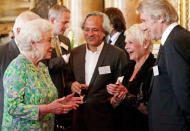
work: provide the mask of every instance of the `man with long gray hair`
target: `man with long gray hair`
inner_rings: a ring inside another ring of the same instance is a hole
[[[72,74],[71,83],[71,90],[82,97],[85,103],[79,107],[75,112],[74,110],[73,125],[74,131],[114,131],[113,113],[113,109],[110,103],[111,96],[107,93],[106,86],[107,84],[116,82],[118,77],[124,75],[124,69],[127,63],[127,59],[124,51],[123,51],[117,47],[107,44],[105,38],[111,31],[109,18],[106,14],[99,12],[90,12],[85,18],[82,24],[82,27],[86,43],[76,48],[71,51],[70,64]]]
[[[161,40],[161,45],[158,56],[156,64],[153,68],[154,75],[152,81],[152,89],[150,97],[149,106],[149,123],[150,131],[190,131],[190,32],[185,29],[177,24],[178,18],[177,12],[176,12],[174,7],[170,4],[168,0],[143,0],[140,4],[138,8],[143,25],[144,30],[148,30],[153,40]]]

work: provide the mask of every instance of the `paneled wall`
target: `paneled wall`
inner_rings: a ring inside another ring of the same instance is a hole
[[[28,9],[30,4],[27,0],[0,0],[0,37],[6,36],[10,31],[12,29],[12,25],[17,15],[23,11]]]
[[[77,46],[85,42],[84,41],[84,40],[82,31],[80,25],[81,27],[81,23],[86,14],[93,11],[103,11],[104,7],[104,1],[102,0],[63,0],[63,4],[71,10],[71,24],[70,28],[68,32],[69,33],[69,37],[72,39],[74,38],[73,42],[74,46]]]
[[[139,23],[140,22],[139,17],[136,13],[136,9],[140,0],[0,0],[0,37],[3,36],[7,35],[9,31],[10,31],[15,18],[19,13],[30,8],[31,9],[39,14],[44,18],[46,18],[48,9],[50,6],[56,3],[62,4],[68,7],[71,11],[71,25],[69,31],[68,29],[68,33],[70,37],[75,45],[76,46],[82,44],[84,41],[82,31],[80,27],[81,22],[85,15],[90,12],[95,10],[100,11],[101,11],[105,8],[110,7],[116,7],[120,9],[123,13],[125,17],[126,21],[128,27],[135,23]],[[179,23],[183,26],[188,29],[190,29],[190,22],[189,18],[190,8],[189,10],[190,4],[190,0],[169,0],[172,2],[179,14]]]
[[[140,22],[139,17],[136,12],[136,9],[140,0],[104,0],[105,4],[105,8],[110,7],[116,7],[120,9],[123,13],[126,21],[127,27],[128,27],[134,24],[134,23],[138,23]]]

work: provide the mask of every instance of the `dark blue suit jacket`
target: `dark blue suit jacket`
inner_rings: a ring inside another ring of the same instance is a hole
[[[176,26],[169,35],[163,47],[160,51],[161,51],[158,61],[159,76],[153,76],[153,85],[149,105],[149,119],[150,131],[190,131],[190,32],[180,26]]]
[[[125,49],[125,44],[126,46],[125,40],[125,36],[123,31],[119,36],[115,43],[115,47],[116,46],[124,50],[126,54],[127,58],[128,61],[129,59],[129,55]]]

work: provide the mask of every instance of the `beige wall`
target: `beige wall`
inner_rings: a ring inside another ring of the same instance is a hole
[[[139,23],[140,22],[139,17],[136,13],[136,9],[140,0],[49,0],[49,5],[51,5],[57,1],[61,4],[63,4],[67,6],[71,11],[71,24],[72,36],[74,33],[74,41],[75,45],[78,45],[84,42],[82,31],[80,27],[81,22],[84,16],[88,13],[95,10],[100,11],[107,7],[116,7],[120,9],[123,13],[126,20],[127,26],[128,27],[135,23]],[[48,1],[46,0],[30,0],[31,4],[26,0],[0,0],[0,36],[3,32],[3,34],[7,34],[11,29],[11,24],[6,24],[11,22],[13,23],[16,16],[21,12],[29,8],[29,6],[33,8],[35,8],[36,2],[44,1]],[[183,26],[188,29],[190,29],[190,23],[189,16],[190,10],[189,8],[190,4],[190,0],[170,0],[176,8],[176,10],[178,10],[180,21],[179,19],[179,23]],[[41,8],[38,9],[42,9],[43,4],[40,6],[36,6]],[[44,5],[47,7],[48,2]],[[45,10],[40,10],[40,12],[42,11],[43,12]]]
[[[139,17],[136,12],[136,9],[140,0],[104,0],[105,4],[105,8],[110,7],[116,7],[120,9],[123,13],[126,21],[126,26],[128,27],[134,24],[135,23],[139,23],[140,21],[139,22]]]
[[[80,26],[82,20],[85,16],[88,13],[92,11],[103,11],[104,8],[109,7],[116,7],[120,9],[123,13],[126,20],[127,27],[128,27],[135,23],[139,23],[139,17],[136,13],[136,10],[139,0],[63,0],[63,4],[68,7],[71,11],[71,26],[70,32],[72,31],[73,34],[72,35],[74,34],[74,42],[75,46],[77,46],[83,43],[84,43],[83,34],[81,29]]]
[[[104,4],[103,0],[64,0],[63,4],[68,7],[71,11],[71,19],[70,34],[72,30],[72,34],[70,35],[74,35],[74,41],[74,46],[77,46],[84,43],[83,33],[80,26],[83,19],[86,15],[88,13],[94,11],[103,11],[104,5]],[[72,36],[69,37],[71,37],[73,38]]]

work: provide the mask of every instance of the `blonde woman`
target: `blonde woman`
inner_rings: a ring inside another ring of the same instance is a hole
[[[107,87],[108,92],[113,95],[112,99],[111,99],[114,106],[116,106],[122,102],[121,104],[123,109],[123,114],[121,114],[121,118],[116,118],[119,119],[123,119],[121,120],[116,120],[120,122],[118,124],[123,124],[117,127],[119,128],[123,128],[119,130],[126,131],[147,131],[148,129],[148,119],[147,114],[148,114],[146,106],[147,104],[148,94],[148,90],[149,90],[152,73],[152,68],[154,64],[155,60],[153,55],[150,51],[151,47],[151,42],[149,38],[148,32],[142,30],[141,26],[140,24],[136,24],[127,29],[125,33],[126,37],[126,45],[125,47],[129,55],[130,60],[135,61],[130,63],[126,69],[126,73],[124,83],[126,83],[124,87],[122,84],[116,85],[118,84],[109,84]]]

